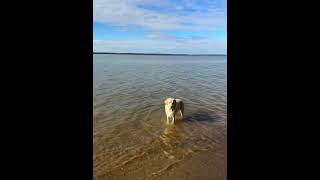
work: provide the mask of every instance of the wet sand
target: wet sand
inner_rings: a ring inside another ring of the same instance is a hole
[[[184,152],[184,157],[180,160],[174,160],[174,157],[172,157],[172,161],[164,166],[159,165],[159,167],[154,169],[150,167],[155,167],[155,164],[161,163],[163,161],[157,162],[153,161],[152,157],[138,157],[133,161],[127,163],[115,169],[111,172],[104,176],[96,179],[108,179],[112,180],[121,179],[133,180],[144,179],[149,179],[166,180],[170,179],[175,180],[195,180],[199,179],[203,180],[222,179],[227,179],[227,151],[226,138],[224,139],[225,143],[220,147],[215,147],[215,150],[211,150],[199,149],[194,151],[189,149]],[[170,156],[166,155],[168,159],[171,159]]]

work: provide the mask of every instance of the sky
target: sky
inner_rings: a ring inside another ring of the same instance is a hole
[[[184,54],[227,54],[227,7],[226,0],[93,0],[93,52],[139,53],[161,53]]]

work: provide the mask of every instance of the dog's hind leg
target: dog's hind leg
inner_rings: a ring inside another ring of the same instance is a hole
[[[180,111],[181,117],[182,120],[184,116],[183,117],[183,113],[181,109]]]
[[[184,105],[185,104],[181,103],[181,108],[180,111],[182,120],[184,116]]]

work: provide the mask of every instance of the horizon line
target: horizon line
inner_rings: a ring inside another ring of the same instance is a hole
[[[227,54],[178,54],[162,53],[123,53],[107,52],[93,52],[93,54],[112,54],[127,55],[169,55],[184,56],[227,56]]]

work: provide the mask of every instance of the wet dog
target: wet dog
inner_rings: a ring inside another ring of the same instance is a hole
[[[169,124],[169,119],[171,119],[171,124],[174,124],[175,120],[175,117],[178,112],[180,112],[181,116],[182,119],[184,115],[184,104],[181,99],[167,98],[164,102],[165,106],[165,110],[167,118],[167,124]]]

